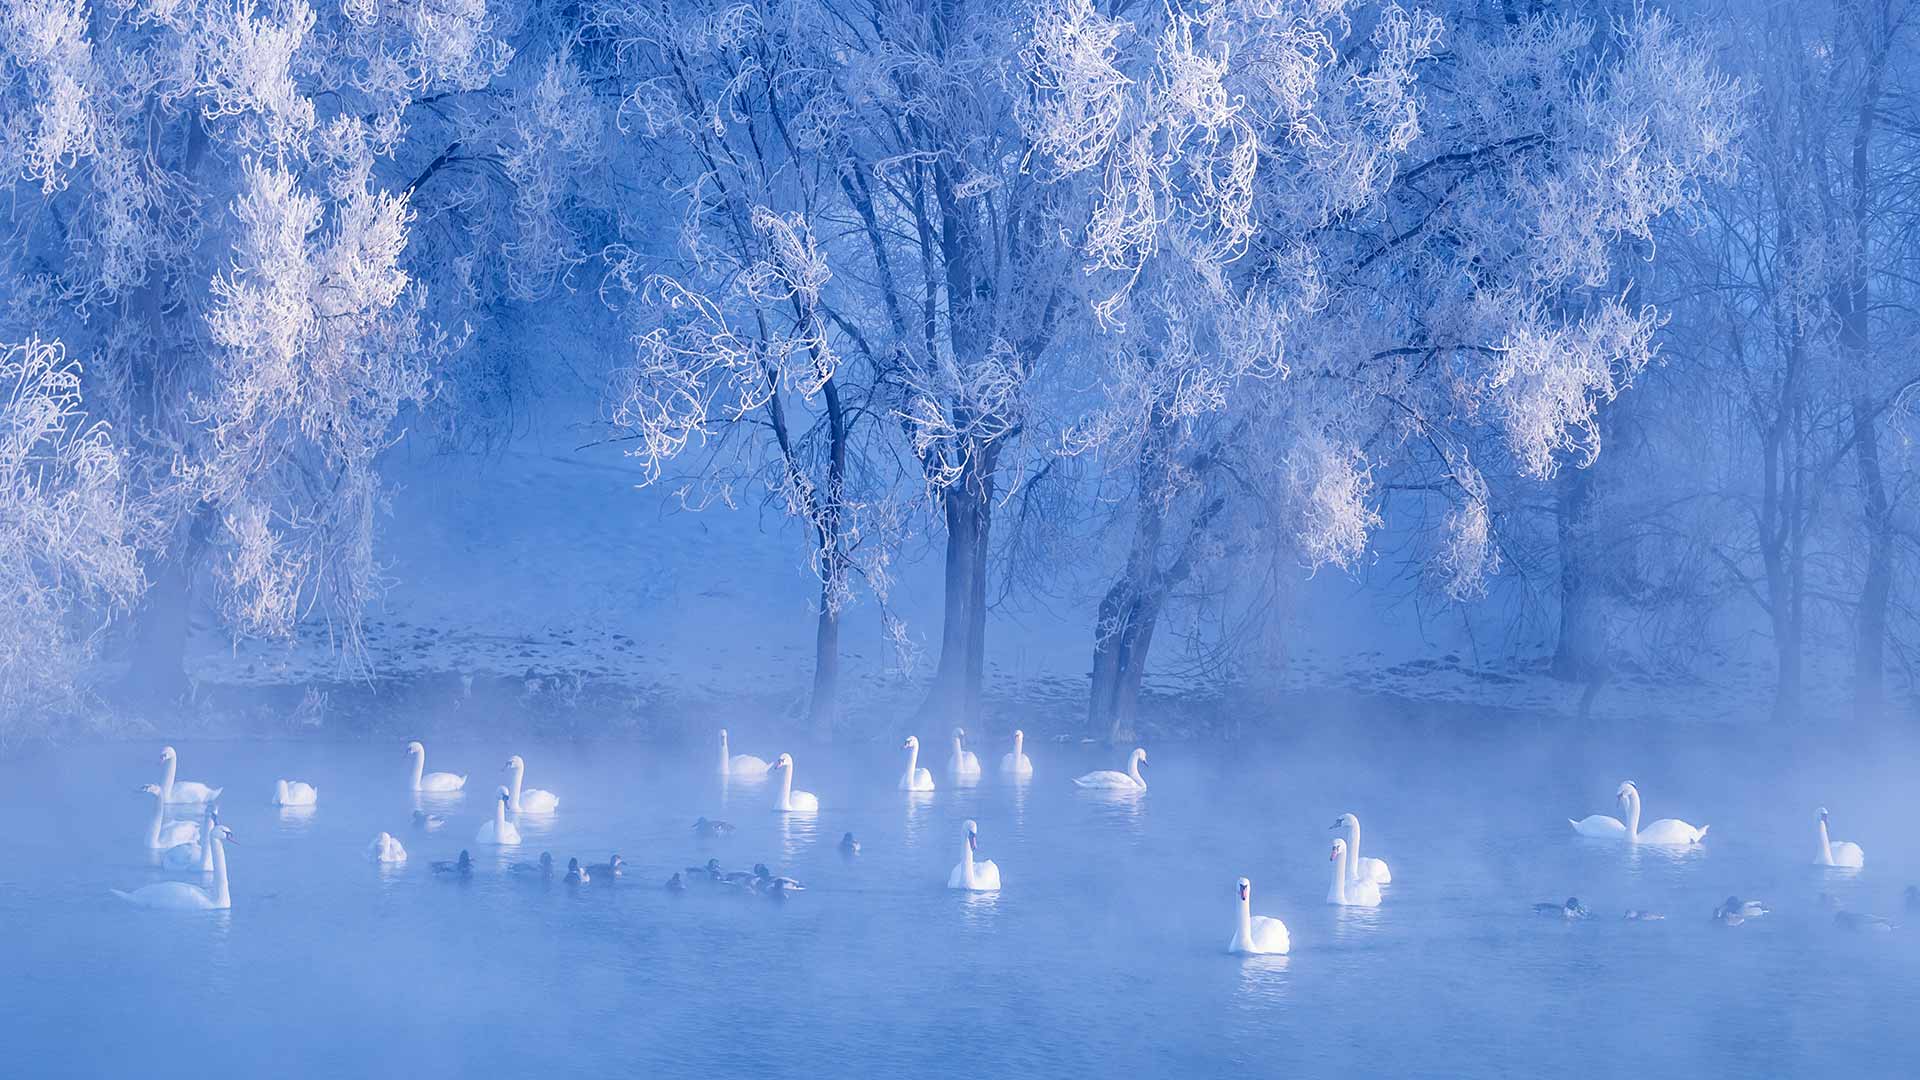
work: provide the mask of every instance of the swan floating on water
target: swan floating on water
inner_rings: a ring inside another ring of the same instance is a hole
[[[729,756],[728,731],[722,727],[719,731],[719,770],[721,775],[742,778],[763,778],[771,767],[767,761],[751,755],[744,755]]]
[[[294,780],[281,779],[276,781],[272,805],[280,807],[309,807],[317,804],[317,789],[305,782]]]
[[[373,839],[368,850],[369,857],[376,862],[386,864],[396,864],[406,861],[407,854],[401,842],[383,830]]]
[[[1828,827],[1829,812],[1824,806],[1817,810],[1819,843],[1815,861],[1818,866],[1858,869],[1864,866],[1864,850],[1855,843],[1844,841],[1830,841]]]
[[[514,813],[548,814],[556,811],[559,799],[554,793],[540,789],[521,789],[526,765],[520,755],[511,755],[503,769],[512,776],[511,786],[510,807]]]
[[[935,790],[935,783],[929,769],[916,766],[920,747],[916,736],[908,736],[901,747],[908,752],[907,768],[898,785],[900,791],[929,792]]]
[[[1605,815],[1593,815],[1577,821],[1568,819],[1574,829],[1584,836],[1602,839],[1622,839],[1630,843],[1671,846],[1685,846],[1700,843],[1711,826],[1696,827],[1677,819],[1660,819],[1641,829],[1641,798],[1636,786],[1631,780],[1622,782],[1616,792],[1616,798],[1621,804],[1627,816],[1626,823]]]
[[[411,760],[411,790],[427,792],[450,792],[463,790],[468,776],[441,772],[424,773],[425,749],[420,741],[410,741],[405,749]]]
[[[169,850],[177,846],[188,844],[198,844],[201,838],[200,824],[190,821],[164,822],[165,799],[164,790],[160,785],[144,784],[139,790],[155,797],[154,811],[150,822],[146,844],[152,850]]]
[[[950,763],[951,774],[957,780],[978,780],[982,774],[982,769],[977,755],[964,747],[965,730],[956,726],[952,732],[953,754]]]
[[[224,910],[232,907],[225,848],[225,844],[234,842],[232,831],[224,826],[215,825],[210,829],[208,838],[214,869],[214,883],[211,891],[187,883],[174,881],[151,884],[129,892],[113,890],[114,894],[140,907],[170,910]]]
[[[997,891],[1002,887],[999,869],[992,860],[975,860],[978,837],[978,826],[974,820],[968,819],[963,826],[963,848],[961,861],[951,871],[947,888],[968,891]]]
[[[479,844],[501,846],[517,846],[522,842],[516,823],[507,820],[506,814],[510,795],[506,787],[502,786],[498,790],[493,820],[484,823],[477,832],[475,842]]]
[[[1147,752],[1142,748],[1136,748],[1130,753],[1127,771],[1102,770],[1089,773],[1074,779],[1074,783],[1082,788],[1143,790],[1148,786],[1139,771],[1141,766],[1147,763]]]
[[[1349,874],[1348,855],[1346,841],[1336,838],[1332,843],[1330,862],[1334,863],[1333,881],[1327,897],[1327,903],[1343,906],[1378,907],[1381,900],[1379,885],[1370,880],[1350,881]]]
[[[162,801],[171,804],[200,804],[215,801],[225,789],[211,787],[200,782],[176,780],[177,754],[172,746],[164,746],[162,752],[163,775],[159,786],[162,793]]]
[[[778,812],[813,813],[818,811],[818,799],[813,793],[792,789],[794,763],[791,754],[782,752],[769,769],[780,772],[781,776],[772,808]]]
[[[1338,829],[1344,826],[1348,829],[1348,843],[1350,854],[1350,865],[1349,880],[1354,881],[1368,880],[1378,885],[1391,884],[1392,877],[1388,864],[1381,859],[1362,857],[1360,843],[1361,827],[1356,815],[1347,812],[1334,821],[1331,829]]]
[[[1237,883],[1238,902],[1238,917],[1236,933],[1231,940],[1228,949],[1229,953],[1255,955],[1271,954],[1284,955],[1290,951],[1290,934],[1284,923],[1277,918],[1250,915],[1250,880],[1242,876]]]
[[[1002,773],[1016,777],[1030,777],[1034,774],[1031,760],[1024,752],[1024,731],[1017,729],[1013,733],[1014,743],[1012,751],[1002,757],[1001,764]]]

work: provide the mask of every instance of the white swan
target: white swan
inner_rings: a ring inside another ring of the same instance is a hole
[[[956,780],[977,780],[982,774],[982,768],[976,754],[964,748],[963,740],[965,735],[964,729],[957,727],[952,732],[953,746],[953,753],[950,763],[950,772]]]
[[[407,854],[401,842],[383,830],[374,838],[368,849],[369,856],[373,861],[381,863],[398,863],[406,861]]]
[[[196,839],[166,848],[162,856],[162,863],[167,869],[177,871],[196,871],[209,874],[213,872],[213,866],[211,845]],[[217,810],[209,809],[203,835],[209,835],[218,824]]]
[[[1250,910],[1250,880],[1244,877],[1238,879],[1238,915],[1236,931],[1228,947],[1230,953],[1255,955],[1268,954],[1284,955],[1290,951],[1290,937],[1288,929],[1280,919],[1262,916],[1253,917]]]
[[[1622,784],[1620,792],[1626,803],[1628,816],[1626,828],[1628,842],[1655,845],[1685,846],[1700,843],[1711,826],[1696,827],[1677,819],[1659,819],[1644,828],[1640,828],[1641,800],[1637,787],[1629,780]]]
[[[493,820],[484,823],[476,833],[476,843],[485,845],[516,846],[522,842],[516,823],[507,820],[506,813],[510,795],[506,787],[502,786],[498,790]]]
[[[770,771],[777,771],[782,774],[773,804],[773,809],[780,812],[813,813],[818,811],[818,799],[813,793],[797,790],[792,788],[794,763],[790,754],[782,752],[770,766]]]
[[[1336,838],[1332,844],[1330,859],[1335,865],[1333,879],[1327,898],[1328,903],[1341,906],[1378,907],[1381,900],[1379,885],[1369,880],[1349,881],[1349,873],[1347,848],[1345,840]]]
[[[1074,783],[1083,788],[1128,789],[1144,790],[1147,785],[1138,768],[1147,763],[1147,752],[1141,748],[1136,748],[1130,754],[1127,771],[1100,770],[1075,778]]]
[[[929,792],[935,790],[935,783],[930,770],[916,765],[920,746],[916,736],[907,736],[902,748],[908,751],[908,760],[905,772],[898,784],[899,790],[914,792]]]
[[[998,866],[991,860],[975,860],[975,854],[977,849],[978,827],[974,820],[968,819],[963,826],[963,844],[962,859],[951,871],[947,888],[968,891],[998,891],[1002,887]]]
[[[130,892],[112,890],[114,894],[138,906],[157,909],[180,910],[220,910],[232,908],[225,849],[225,844],[235,842],[231,830],[223,826],[214,825],[210,831],[208,841],[211,850],[214,878],[212,892],[183,882],[165,882],[148,885]]]
[[[763,778],[770,769],[769,762],[752,755],[743,755],[729,756],[728,732],[724,728],[719,731],[720,774],[728,776],[747,778]]]
[[[518,755],[512,755],[504,767],[512,775],[510,807],[514,813],[548,814],[556,811],[559,799],[554,793],[540,789],[522,789],[525,766],[523,759]]]
[[[282,807],[314,806],[317,801],[317,789],[305,782],[294,780],[281,779],[276,781],[275,790],[272,805]]]
[[[420,741],[412,741],[407,744],[406,751],[411,760],[411,791],[448,792],[463,790],[468,776],[442,772],[424,773],[425,749]]]
[[[1858,869],[1864,867],[1864,851],[1858,844],[1845,841],[1830,841],[1828,827],[1829,811],[1823,807],[1818,809],[1819,846],[1815,861],[1816,865],[1831,867]]]
[[[1017,777],[1030,777],[1034,774],[1031,759],[1023,751],[1024,735],[1022,730],[1016,729],[1013,734],[1014,738],[1013,750],[1002,757],[1001,768],[1003,773]]]
[[[199,823],[188,821],[164,822],[165,797],[161,785],[147,784],[138,789],[155,797],[154,810],[147,836],[147,844],[150,849],[163,850],[190,843],[197,843],[202,838]]]
[[[1382,860],[1361,855],[1360,824],[1355,814],[1345,812],[1330,828],[1338,829],[1344,826],[1348,829],[1348,845],[1350,856],[1349,881],[1367,880],[1379,885],[1391,884],[1392,877],[1388,864]]]
[[[210,802],[218,798],[224,789],[211,787],[200,782],[176,780],[177,754],[172,746],[164,746],[162,752],[163,776],[159,787],[163,793],[162,800],[167,803],[178,804],[197,804]]]

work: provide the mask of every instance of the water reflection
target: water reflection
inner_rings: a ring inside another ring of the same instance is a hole
[[[314,805],[277,807],[277,818],[282,832],[294,834],[305,833],[310,829],[317,810]]]
[[[911,791],[903,793],[906,808],[903,844],[910,849],[918,847],[930,820],[930,816],[927,812],[934,802],[936,795],[932,792]]]
[[[817,834],[815,815],[811,813],[784,813],[778,815],[781,835],[781,849],[785,858],[790,861],[813,843]]]
[[[1234,1003],[1237,1009],[1256,1012],[1274,1004],[1285,1002],[1289,998],[1292,981],[1287,977],[1291,958],[1286,955],[1240,955],[1239,988],[1241,995]]]
[[[1141,789],[1082,789],[1083,797],[1094,810],[1096,818],[1109,823],[1120,825],[1137,836],[1142,832],[1144,813],[1146,805],[1146,792]]]
[[[992,929],[997,920],[999,895],[998,891],[992,892],[960,891],[962,923],[970,929],[983,930]]]

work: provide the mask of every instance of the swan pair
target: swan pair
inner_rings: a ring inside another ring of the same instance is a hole
[[[1277,918],[1252,915],[1250,907],[1250,880],[1242,876],[1237,882],[1238,918],[1236,931],[1228,946],[1229,953],[1251,955],[1286,955],[1290,949],[1290,934],[1285,924]]]
[[[375,863],[394,864],[406,861],[407,855],[402,843],[385,831],[378,833],[369,846],[368,855]]]
[[[1349,853],[1349,864],[1348,881],[1354,883],[1369,881],[1377,885],[1391,884],[1392,878],[1389,866],[1383,859],[1362,857],[1360,846],[1361,827],[1356,815],[1347,812],[1338,818],[1330,828],[1336,830],[1344,827],[1348,829],[1347,846]]]
[[[794,762],[791,754],[782,752],[769,768],[780,773],[780,783],[774,794],[773,809],[778,812],[801,813],[813,813],[818,811],[818,799],[812,792],[793,789]]]
[[[512,755],[503,768],[511,774],[510,809],[515,813],[548,814],[556,811],[559,799],[554,793],[540,789],[523,789],[522,784],[526,765],[520,755]]]
[[[1144,791],[1147,785],[1139,770],[1141,766],[1147,763],[1147,752],[1141,748],[1136,748],[1129,755],[1127,772],[1108,770],[1094,771],[1074,779],[1074,783],[1082,788]]]
[[[468,776],[441,772],[424,773],[425,749],[420,741],[410,741],[405,748],[411,760],[411,791],[445,793],[463,790]]]
[[[516,823],[508,820],[506,815],[511,796],[507,788],[502,786],[498,788],[493,820],[484,823],[477,832],[475,842],[483,845],[506,846],[517,846],[522,842]]]
[[[164,746],[161,755],[163,773],[159,788],[161,792],[161,802],[171,804],[201,804],[215,801],[224,789],[211,787],[200,782],[176,780],[177,752],[172,746]]]
[[[1857,869],[1864,867],[1864,852],[1859,845],[1851,842],[1830,840],[1828,828],[1829,811],[1824,807],[1817,810],[1819,843],[1815,860],[1817,866]]]
[[[974,820],[968,819],[963,826],[963,845],[961,861],[951,870],[947,887],[951,889],[978,892],[997,891],[1002,887],[999,869],[992,860],[976,860],[978,840],[978,826]]]
[[[279,807],[311,807],[317,805],[317,789],[310,784],[295,780],[280,779],[276,781],[272,805]]]
[[[719,771],[721,775],[746,779],[763,779],[771,768],[768,762],[753,755],[729,756],[728,732],[724,728],[719,730]]]
[[[1582,836],[1600,839],[1624,840],[1632,844],[1683,846],[1696,844],[1702,841],[1710,826],[1696,827],[1677,819],[1660,819],[1641,829],[1641,798],[1636,786],[1631,780],[1622,782],[1615,794],[1628,818],[1626,823],[1607,815],[1592,815],[1577,821],[1569,818],[1569,823]]]
[[[210,824],[207,841],[213,868],[214,879],[211,891],[182,882],[164,882],[147,885],[131,892],[112,890],[114,894],[140,907],[170,910],[224,910],[232,907],[225,850],[225,844],[236,842],[231,829],[217,824]]]

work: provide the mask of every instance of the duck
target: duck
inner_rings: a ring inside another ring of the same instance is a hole
[[[172,746],[164,746],[161,755],[163,774],[159,787],[162,792],[162,801],[169,804],[202,804],[215,801],[225,789],[210,787],[202,782],[176,780],[177,752]]]
[[[464,849],[459,852],[457,860],[449,861],[434,861],[430,863],[430,870],[436,875],[449,875],[463,878],[472,876],[473,864],[469,851]]]
[[[508,820],[506,814],[510,795],[506,787],[502,786],[498,790],[493,819],[483,823],[476,834],[475,842],[479,844],[501,846],[517,846],[522,842],[516,823]]]
[[[210,890],[183,882],[171,881],[147,885],[131,891],[112,890],[114,894],[139,907],[168,910],[229,910],[232,905],[225,846],[236,842],[232,830],[225,826],[213,825],[207,836],[214,868],[214,881]]]
[[[724,727],[718,731],[719,751],[719,771],[722,776],[750,779],[764,778],[771,768],[767,761],[751,755],[739,755],[729,756],[728,731]]]
[[[687,885],[681,872],[676,872],[665,882],[665,887],[667,891],[675,893],[684,893],[687,889]]]
[[[775,794],[773,809],[778,812],[803,813],[813,813],[818,811],[818,799],[813,793],[792,789],[794,761],[790,753],[782,752],[770,768],[780,773],[780,782]]]
[[[1818,845],[1814,864],[1825,867],[1859,869],[1864,867],[1864,851],[1857,843],[1830,840],[1828,828],[1829,811],[1824,807],[1817,809],[1818,829]]]
[[[761,891],[761,894],[774,901],[785,901],[791,892],[805,891],[803,886],[786,884],[792,879],[777,878],[769,881]]]
[[[1108,770],[1094,771],[1074,779],[1075,784],[1083,788],[1132,790],[1144,790],[1147,785],[1139,770],[1147,761],[1147,752],[1142,748],[1136,748],[1129,755],[1127,772]]]
[[[309,807],[317,804],[317,789],[304,781],[280,779],[276,781],[272,805],[279,807]]]
[[[1713,912],[1713,918],[1724,925],[1737,926],[1748,920],[1758,918],[1770,914],[1770,910],[1759,900],[1743,900],[1735,896],[1730,896]]]
[[[146,845],[153,850],[167,850],[186,844],[198,844],[201,838],[201,829],[198,823],[190,821],[164,822],[166,800],[163,787],[155,784],[144,784],[138,790],[153,796],[155,800],[153,816],[150,820]]]
[[[509,873],[524,879],[538,878],[542,879],[551,878],[554,871],[554,860],[550,853],[543,851],[536,862],[517,861],[509,864],[508,869]]]
[[[793,877],[773,875],[764,863],[754,865],[754,875],[757,885],[763,890],[771,888],[795,891],[805,891],[805,886]]]
[[[618,853],[610,854],[609,862],[603,863],[588,864],[587,870],[595,877],[606,883],[610,883],[624,875],[624,861]]]
[[[736,827],[732,824],[722,820],[710,820],[701,816],[693,825],[693,831],[698,835],[704,838],[717,838],[724,837],[733,833]]]
[[[1238,908],[1237,929],[1228,946],[1229,953],[1251,955],[1286,955],[1290,949],[1290,935],[1285,923],[1276,918],[1251,915],[1250,896],[1251,888],[1249,879],[1242,877],[1237,882]]]
[[[389,833],[382,831],[375,836],[368,849],[369,857],[378,863],[395,864],[406,861],[407,854],[402,844]]]
[[[442,815],[421,810],[414,810],[412,816],[412,827],[426,831],[436,831],[442,828],[446,823],[447,819]]]
[[[907,763],[905,771],[898,784],[898,790],[912,792],[930,792],[935,790],[935,783],[930,771],[917,765],[919,746],[918,737],[908,736],[901,746],[907,753]]]
[[[592,878],[588,870],[580,865],[577,858],[570,858],[565,878],[566,883],[573,885],[584,884],[591,882]]]
[[[522,789],[525,767],[524,759],[517,754],[510,756],[502,770],[511,774],[511,787],[510,808],[514,813],[547,814],[556,812],[559,799],[553,792],[540,789]]]
[[[468,777],[464,774],[459,775],[443,772],[424,773],[425,750],[422,742],[415,740],[406,744],[406,751],[411,761],[411,791],[447,793],[463,790]]]
[[[992,860],[976,860],[978,841],[978,824],[970,818],[963,823],[963,843],[961,860],[951,871],[947,887],[951,889],[977,892],[986,891],[997,891],[1001,889],[1001,877],[999,869]]]
[[[1591,913],[1580,901],[1577,897],[1569,897],[1563,904],[1547,903],[1535,903],[1532,909],[1538,914],[1558,917],[1569,920],[1591,918]]]
[[[957,780],[977,780],[983,773],[977,755],[964,747],[965,730],[956,726],[952,731],[953,753],[950,763],[950,774]]]
[[[851,857],[860,854],[861,845],[851,832],[845,832],[839,843],[838,849],[843,856]]]
[[[718,882],[722,878],[721,867],[716,857],[708,860],[705,865],[686,868],[685,872],[690,880],[713,881]]]
[[[1334,864],[1334,878],[1327,897],[1327,903],[1340,906],[1377,907],[1381,900],[1379,884],[1369,880],[1353,881],[1349,879],[1347,843],[1342,839],[1337,838],[1333,841],[1329,861]]]
[[[1033,766],[1031,760],[1024,752],[1024,731],[1016,728],[1013,733],[1013,749],[1001,759],[1001,770],[1004,774],[1018,778],[1030,778],[1033,774]]]
[[[1336,830],[1346,826],[1348,830],[1348,843],[1350,855],[1349,869],[1351,881],[1368,880],[1380,885],[1391,884],[1392,877],[1388,864],[1382,860],[1362,856],[1360,849],[1361,828],[1357,816],[1351,813],[1344,813],[1330,827]]]

